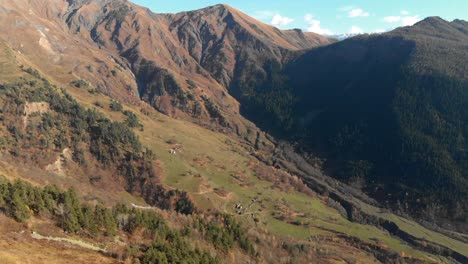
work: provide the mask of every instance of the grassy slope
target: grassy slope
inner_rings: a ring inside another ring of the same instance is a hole
[[[307,239],[311,236],[319,235],[334,238],[338,233],[358,238],[365,242],[387,247],[398,253],[428,261],[435,259],[442,260],[432,255],[414,249],[399,240],[392,237],[385,232],[372,226],[353,223],[343,218],[336,210],[329,207],[318,197],[314,198],[298,192],[283,192],[272,187],[272,183],[259,180],[247,164],[255,161],[240,144],[224,135],[210,131],[188,122],[174,119],[154,112],[149,116],[141,115],[138,107],[128,107],[137,114],[145,127],[144,131],[138,133],[142,142],[157,153],[157,158],[162,160],[164,171],[164,183],[168,186],[188,191],[198,206],[206,210],[215,209],[235,214],[234,205],[238,202],[247,205],[253,197],[258,196],[265,208],[256,215],[261,219],[260,227],[273,233],[298,239]],[[272,216],[278,203],[286,203],[291,210],[306,214],[299,219],[310,223],[308,227],[290,224],[277,219]],[[83,103],[91,107],[96,99],[89,96],[88,91],[73,89],[69,91]],[[109,99],[104,96],[100,96],[97,100],[107,107],[102,109],[110,118],[121,120],[123,115],[108,110]],[[169,153],[170,146],[167,141],[173,139],[183,146],[183,151],[175,156]],[[246,177],[244,183],[249,186],[242,186],[230,176],[238,172],[245,172]],[[212,188],[222,188],[229,193],[228,198],[217,195]],[[433,239],[441,243],[451,239],[435,233]],[[253,223],[247,215],[237,216],[252,225]],[[196,157],[206,163],[195,162]],[[256,205],[251,208],[257,210],[260,206]],[[201,177],[192,177],[198,173]],[[429,231],[419,226],[420,230]],[[338,253],[340,248],[334,248]]]
[[[235,142],[226,136],[210,131],[188,122],[172,119],[152,111],[150,116],[141,115],[139,107],[125,106],[137,114],[145,127],[144,131],[138,132],[142,142],[157,153],[157,158],[161,160],[164,173],[164,183],[171,187],[178,188],[188,191],[199,207],[208,210],[213,208],[235,214],[234,204],[240,201],[244,205],[248,204],[253,197],[258,196],[263,208],[261,212],[257,212],[257,216],[260,220],[259,227],[273,233],[305,241],[308,237],[319,235],[327,241],[339,240],[337,235],[342,234],[358,238],[363,241],[389,248],[395,252],[429,261],[433,260],[444,261],[444,260],[412,248],[401,241],[390,236],[385,232],[374,227],[352,223],[343,218],[337,211],[329,207],[318,197],[314,198],[301,193],[293,192],[283,192],[272,187],[272,183],[257,179],[248,164],[256,161],[249,155],[239,142]],[[99,110],[115,120],[123,120],[123,114],[109,111],[108,106],[110,99],[102,95],[91,95],[85,90],[70,88],[69,92],[87,107],[94,107],[95,101],[100,101],[105,107]],[[374,262],[374,258],[341,243],[323,242],[323,240],[310,242],[321,248],[326,248],[329,253],[354,255],[360,262]],[[309,226],[300,226],[287,223],[274,218],[273,214],[277,209],[277,204],[282,204],[288,207],[291,211],[304,213],[296,218],[309,223]],[[426,233],[428,238],[450,247],[455,244],[451,240],[441,235],[429,231],[419,226],[415,228],[408,226],[408,229],[414,230],[416,235],[421,232]],[[175,156],[170,154],[168,150],[171,146],[166,142],[171,139],[183,145],[183,151]],[[4,75],[0,73],[0,77],[11,76],[14,72],[7,72],[11,65],[1,68]],[[249,216],[237,216],[252,227],[254,224]],[[212,190],[216,188],[223,188],[228,195],[222,196],[217,194]],[[230,175],[240,174],[244,175],[242,185]],[[457,248],[464,252],[466,245],[456,244]],[[9,59],[3,60],[6,56],[2,52],[1,63],[8,63]],[[255,204],[249,211],[260,209],[260,204]]]
[[[17,77],[17,72],[16,59],[14,54],[12,50],[1,40],[0,41],[0,81],[5,82],[11,81],[12,80]]]

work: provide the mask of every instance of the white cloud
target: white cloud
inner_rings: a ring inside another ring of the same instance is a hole
[[[294,19],[287,17],[282,16],[278,14],[275,14],[272,18],[270,24],[276,27],[281,27],[286,26],[294,21]]]
[[[388,17],[384,17],[383,21],[384,19],[384,21],[389,23],[393,23],[401,21],[401,17],[399,16],[386,16]]]
[[[309,22],[313,20],[313,15],[309,14],[307,14],[304,16],[304,20],[307,22]]]
[[[321,22],[313,17],[311,14],[307,14],[304,16],[304,20],[308,23],[308,26],[306,30],[309,32],[312,32],[323,35],[333,35],[333,32],[328,29],[325,29],[321,27]]]
[[[409,15],[409,12],[405,10],[403,10],[399,13],[402,15]]]
[[[377,29],[373,32],[378,34],[386,32],[388,30],[382,29]]]
[[[265,10],[259,10],[261,11],[256,11],[253,15],[253,17],[259,20],[263,20],[264,22],[268,22],[272,25],[276,27],[281,27],[286,26],[294,21],[294,19],[288,17],[282,16],[277,11]]]
[[[348,17],[352,18],[359,17],[368,17],[369,15],[369,13],[359,8],[355,8],[357,9],[353,9],[348,12]]]
[[[418,16],[420,15],[415,15],[413,16],[390,16],[384,17],[384,19],[383,20],[388,23],[392,23],[401,22],[401,25],[404,26],[409,26],[413,25],[422,19]]]
[[[417,15],[413,16],[406,16],[402,18],[402,25],[405,26],[411,26],[420,21],[422,19]]]
[[[353,25],[350,29],[348,33],[353,34],[363,34],[364,32],[365,31],[357,26],[355,26]]]

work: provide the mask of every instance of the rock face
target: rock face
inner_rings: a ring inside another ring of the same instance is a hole
[[[39,114],[46,113],[49,109],[49,104],[45,102],[30,102],[32,103],[27,103],[25,104],[24,115],[27,116],[28,116],[34,113],[41,113]]]
[[[23,121],[23,127],[26,129],[29,116],[36,113],[41,114],[46,113],[48,112],[50,107],[48,103],[44,102],[29,102],[24,105]]]
[[[90,83],[92,87],[121,100],[137,103],[142,99],[164,113],[175,117],[194,118],[205,124],[215,123],[241,134],[254,126],[239,115],[240,105],[238,101],[242,94],[236,84],[241,79],[243,84],[254,78],[267,78],[266,66],[273,62],[282,65],[305,49],[327,44],[334,41],[320,35],[294,30],[282,31],[258,21],[227,5],[219,5],[195,11],[176,14],[156,14],[144,8],[123,0],[57,0],[49,1],[1,0],[0,21],[4,25],[0,30],[0,37],[36,64],[37,68],[65,84],[73,80],[83,80]],[[18,35],[19,31],[26,33]]]

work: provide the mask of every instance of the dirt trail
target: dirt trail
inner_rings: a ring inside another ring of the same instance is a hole
[[[102,248],[87,242],[79,240],[69,239],[70,238],[57,237],[43,236],[35,232],[34,231],[31,235],[32,239],[43,240],[54,241],[59,242],[63,242],[78,246],[84,248],[89,249],[94,251],[105,252],[106,252],[105,248]]]

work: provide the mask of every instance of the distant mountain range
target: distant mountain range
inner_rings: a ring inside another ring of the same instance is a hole
[[[329,35],[329,37],[339,40],[342,40],[352,37],[354,37],[362,34],[359,33],[342,33],[344,34]]]

